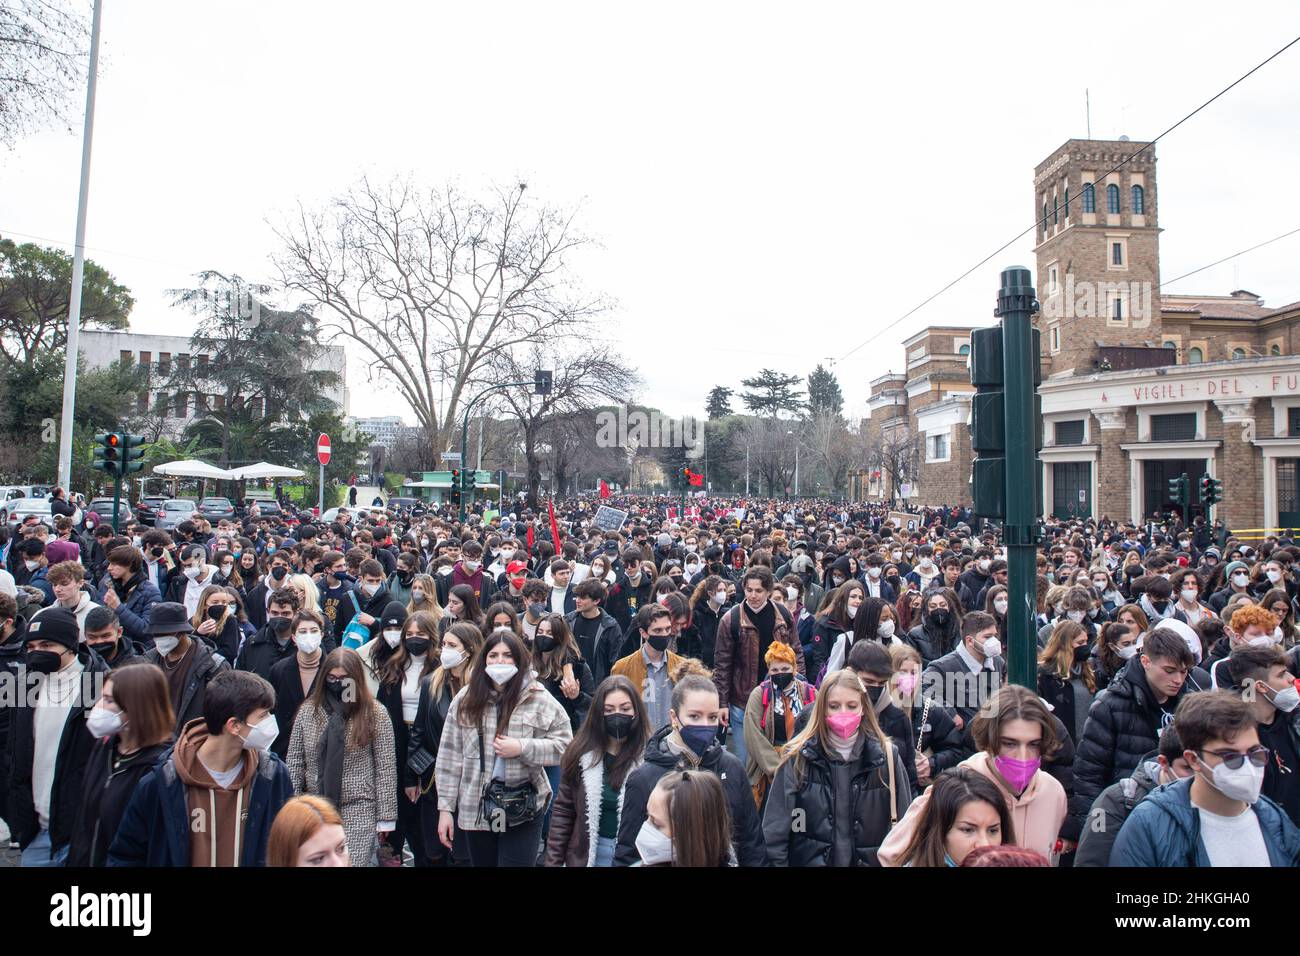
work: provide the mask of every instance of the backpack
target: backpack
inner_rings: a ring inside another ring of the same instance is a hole
[[[354,606],[355,614],[342,633],[339,647],[356,650],[371,639],[370,629],[357,619],[361,612],[354,591],[349,591],[348,595]]]

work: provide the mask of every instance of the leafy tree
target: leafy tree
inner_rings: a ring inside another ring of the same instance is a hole
[[[73,265],[71,256],[58,249],[41,247],[31,243],[19,245],[8,239],[0,239],[0,357],[8,364],[19,364],[32,369],[44,353],[62,353],[65,346]],[[104,268],[87,259],[83,269],[81,326],[124,330],[134,301],[127,289],[116,282]]]
[[[735,390],[719,385],[711,389],[707,396],[706,412],[709,420],[719,419],[734,414],[729,401]]]
[[[829,411],[838,416],[842,413],[844,404],[841,388],[833,372],[825,368],[819,363],[808,377],[808,405],[813,413],[824,410]]]
[[[800,376],[784,374],[765,368],[756,376],[741,381],[745,389],[741,397],[746,407],[755,414],[767,418],[778,418],[780,412],[800,413],[805,406],[803,389],[795,387],[801,382]]]

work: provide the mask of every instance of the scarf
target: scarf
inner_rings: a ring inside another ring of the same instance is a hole
[[[328,720],[320,745],[316,792],[328,799],[337,807],[341,806],[341,795],[344,758],[346,747],[347,724],[341,702],[334,702],[328,695],[324,705]]]

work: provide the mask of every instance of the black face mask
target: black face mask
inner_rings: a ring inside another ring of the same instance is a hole
[[[282,580],[288,573],[288,569],[283,566],[277,566],[271,569],[271,576],[278,581]]]
[[[118,645],[117,639],[113,641],[92,643],[88,642],[88,646],[108,663],[115,657]]]
[[[865,688],[872,703],[876,704],[879,700],[882,693],[885,689],[883,686],[874,686]]]
[[[671,638],[668,636],[648,636],[647,642],[651,648],[658,652],[662,652],[666,650],[669,644]]]
[[[543,653],[547,653],[553,650],[558,646],[558,642],[556,638],[550,635],[537,634],[534,640],[536,648]]]
[[[345,681],[340,679],[327,679],[325,683],[325,690],[332,698],[341,699],[343,694]]]
[[[39,651],[29,651],[27,655],[27,669],[40,673],[48,674],[58,671],[62,665],[61,654],[51,651],[43,650]]]
[[[929,612],[929,619],[932,624],[937,627],[945,627],[951,617],[947,610],[937,610]]]
[[[291,619],[287,618],[270,618],[267,622],[268,627],[280,640],[288,631],[291,624]]]
[[[156,559],[161,558],[165,552],[165,548],[158,546],[154,546],[150,551],[151,555]]]
[[[636,715],[622,714],[612,714],[604,717],[605,730],[611,739],[622,740],[628,738],[636,722]]]
[[[405,646],[408,653],[415,656],[419,656],[427,653],[430,646],[430,639],[426,638],[420,638],[410,637],[405,639]]]
[[[1166,600],[1152,600],[1151,603],[1154,609],[1159,613],[1163,614],[1167,607],[1169,602]]]
[[[793,683],[795,674],[791,673],[781,673],[771,675],[771,680],[774,687],[781,691],[786,690]]]
[[[1073,659],[1075,664],[1081,664],[1088,660],[1090,651],[1086,644],[1075,648]]]

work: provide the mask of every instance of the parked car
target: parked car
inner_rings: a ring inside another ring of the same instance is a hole
[[[297,519],[286,512],[273,497],[247,496],[244,500],[244,514],[251,517],[253,505],[257,506],[259,518],[268,518],[281,521],[286,524],[297,524]]]
[[[167,499],[166,496],[158,495],[156,496],[147,496],[139,500],[136,507],[137,520],[144,524],[152,526],[155,524],[156,513]]]
[[[211,521],[223,519],[233,519],[236,510],[230,500],[224,497],[208,497],[200,500],[197,509],[198,513]]]
[[[167,499],[157,511],[154,527],[160,530],[168,531],[172,530],[181,522],[193,519],[197,512],[197,503],[190,499]]]
[[[378,514],[382,514],[384,510],[374,508],[370,506],[346,506],[341,506],[346,509],[353,518],[355,522],[360,517],[371,513]],[[337,520],[339,509],[339,506],[325,510],[319,521],[326,526]]]
[[[37,485],[32,485],[30,493],[32,497],[49,498],[53,491],[53,486]]]
[[[388,499],[387,506],[390,509],[411,509],[419,506],[423,506],[424,503],[422,499],[411,497],[392,497]]]
[[[94,511],[103,522],[111,522],[113,513],[113,505],[114,499],[110,497],[93,498],[87,507],[89,511]],[[124,498],[120,500],[118,513],[119,527],[134,517],[132,510],[127,500]]]
[[[11,529],[15,526],[20,524],[30,515],[38,515],[43,523],[53,530],[53,518],[50,506],[50,502],[41,498],[23,497],[6,501],[0,508],[0,512]]]

